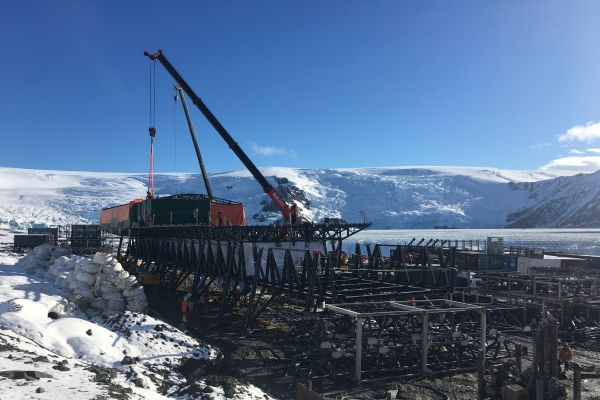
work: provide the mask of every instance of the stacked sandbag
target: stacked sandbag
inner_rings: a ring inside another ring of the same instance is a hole
[[[96,253],[92,259],[74,255],[69,257],[67,250],[48,244],[44,244],[35,248],[16,263],[32,273],[43,273],[50,279],[56,282],[58,286],[72,292],[71,301],[90,314],[97,314],[112,315],[126,310],[140,312],[144,312],[147,306],[146,298],[143,287],[139,285],[135,276],[130,276],[112,254],[104,253]]]
[[[55,262],[58,258],[69,256],[71,254],[69,250],[63,247],[58,247],[54,246],[52,250],[51,256],[50,259],[51,262]]]
[[[101,266],[94,288],[95,294],[99,300],[96,300],[96,306],[101,306],[103,314],[113,314],[125,311],[126,302],[119,288],[115,284],[121,273],[129,274],[123,270],[121,265],[112,255],[105,253],[96,253],[94,256],[94,262]]]
[[[96,253],[93,260],[101,264],[101,270],[95,286],[95,293],[103,302],[105,314],[110,314],[127,310],[141,312],[145,311],[147,306],[146,297],[143,288],[139,285],[135,276],[130,275],[112,255],[104,253]]]
[[[147,302],[144,290],[143,288],[137,281],[134,276],[130,276],[126,279],[121,281],[124,288],[122,293],[127,301],[127,305],[126,309],[129,311],[140,312],[144,312],[147,306]]]
[[[47,272],[47,277],[50,279],[55,281],[60,288],[64,289],[68,289],[69,285],[69,276],[70,272],[74,270],[78,256],[72,256],[71,258],[64,256],[59,256],[50,266]]]
[[[45,275],[49,268],[55,261],[61,257],[69,254],[68,250],[48,243],[45,243],[30,250],[27,255],[20,259],[15,265],[25,268],[27,273],[32,274],[40,274]]]
[[[98,280],[96,284],[96,292],[105,303],[105,310],[121,312],[125,310],[141,312],[145,311],[147,304],[146,298],[143,287],[140,286],[135,276],[131,276],[127,271],[124,271],[121,265],[112,255],[103,253],[96,253],[94,260],[102,264],[101,272]]]

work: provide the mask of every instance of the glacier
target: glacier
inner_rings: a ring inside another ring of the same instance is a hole
[[[260,168],[262,172],[287,200],[299,203],[303,215],[316,222],[328,216],[355,222],[370,221],[374,228],[493,228],[592,227],[600,224],[600,173],[573,175],[574,171],[512,170],[495,168],[402,166],[397,167],[317,169],[270,167]],[[144,198],[147,188],[147,175],[139,173],[82,172],[0,168],[0,228],[22,229],[34,223],[44,223],[50,225],[97,222],[101,208],[125,203],[135,198]],[[245,203],[249,224],[268,224],[278,219],[280,215],[247,170],[209,174],[215,196]],[[200,174],[188,173],[160,173],[155,175],[155,190],[158,195],[205,192]]]

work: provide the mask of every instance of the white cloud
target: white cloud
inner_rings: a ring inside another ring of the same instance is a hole
[[[600,148],[590,148],[586,149],[587,152],[594,153],[600,153]]]
[[[568,129],[566,133],[559,136],[558,140],[563,142],[566,141],[575,141],[590,142],[595,139],[600,139],[600,123],[589,122],[585,125],[579,125]]]
[[[582,151],[577,149],[573,149],[568,152],[571,154],[585,154],[585,151]]]
[[[255,144],[251,144],[251,147],[254,153],[265,156],[283,156],[291,153],[287,149],[273,146],[263,146]]]
[[[594,172],[600,170],[600,156],[571,156],[567,157],[564,157],[553,160],[540,168],[542,170],[574,171],[584,173]]]

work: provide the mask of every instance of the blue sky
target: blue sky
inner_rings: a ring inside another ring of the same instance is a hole
[[[416,165],[488,166],[519,169],[550,168],[600,169],[600,103],[597,96],[600,88],[600,26],[597,22],[600,2],[593,1],[333,1],[74,1],[5,1],[0,6],[0,43],[4,54],[0,68],[0,166],[72,170],[146,172],[148,163],[148,61],[142,51],[161,49],[259,166],[330,167]],[[156,167],[158,171],[198,171],[180,104],[174,107],[170,77],[157,65]],[[209,172],[244,168],[196,109],[192,115]]]

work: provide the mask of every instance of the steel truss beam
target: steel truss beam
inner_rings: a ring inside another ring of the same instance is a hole
[[[129,236],[136,237],[181,238],[240,242],[243,241],[255,243],[260,242],[268,242],[277,243],[286,241],[297,242],[306,242],[341,241],[367,228],[371,224],[305,224],[297,226],[284,225],[252,226],[241,226],[221,227],[206,225],[176,225],[129,228]]]

